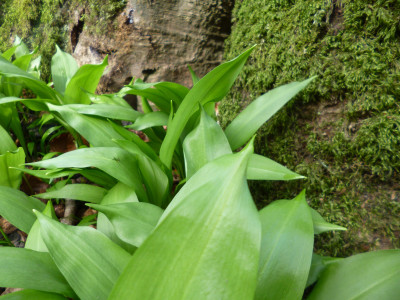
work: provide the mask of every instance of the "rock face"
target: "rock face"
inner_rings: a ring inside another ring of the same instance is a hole
[[[100,34],[94,34],[85,28],[80,15],[84,14],[84,10],[74,12],[74,23],[71,27],[70,41],[74,56],[79,64],[94,63],[100,63],[108,53],[109,57],[109,65],[107,73],[102,79],[99,88],[101,92],[113,92],[118,90],[125,84],[129,83],[132,78],[140,78],[148,82],[167,81],[174,81],[187,86],[191,86],[191,78],[187,66],[191,66],[200,77],[222,62],[224,41],[230,32],[231,12],[234,1],[224,0],[167,0],[156,2],[152,0],[129,0],[126,6],[116,17],[114,24],[110,25],[107,32]]]

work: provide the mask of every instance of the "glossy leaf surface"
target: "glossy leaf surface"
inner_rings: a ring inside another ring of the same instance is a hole
[[[73,298],[75,294],[56,266],[48,253],[37,252],[32,250],[12,247],[0,247],[0,285],[4,287],[9,287],[35,289],[50,292],[59,293]]]
[[[400,250],[383,250],[355,255],[330,264],[322,274],[311,294],[307,299],[315,299],[322,300],[327,299],[331,300],[354,299],[369,299],[390,300],[397,299],[400,294]]]
[[[261,96],[248,105],[228,126],[225,131],[227,137],[233,150],[234,150],[245,144],[267,120],[271,117],[299,92],[309,84],[315,77],[311,78],[301,82],[293,82],[274,89]]]
[[[45,292],[36,290],[21,290],[23,291],[19,291],[15,292],[2,296],[2,300],[66,300],[69,298],[65,298],[65,297],[58,294]]]
[[[147,201],[147,196],[143,187],[136,157],[130,153],[120,148],[104,147],[97,147],[95,148],[84,148],[65,153],[55,158],[29,164],[41,168],[55,169],[64,168],[82,168],[95,167],[103,171],[117,179],[123,183],[133,188],[142,201]]]
[[[137,202],[128,202],[126,203],[120,203],[108,205],[102,205],[88,204],[88,206],[93,208],[98,211],[104,213],[111,222],[114,228],[116,234],[121,240],[134,246],[139,247],[147,237],[148,237],[155,227],[163,212],[161,208],[155,205],[149,203]]]
[[[274,161],[266,157],[257,154],[253,154],[250,159],[247,172],[247,179],[250,180],[292,180],[305,178],[305,177],[294,172],[281,165]]]
[[[8,186],[17,189],[19,188],[22,180],[22,172],[13,168],[15,167],[22,166],[25,162],[25,151],[20,147],[17,151],[13,152],[8,152],[4,154],[0,155],[0,186]]]
[[[252,299],[254,293],[258,266],[260,239],[260,225],[257,212],[248,189],[245,174],[248,160],[253,148],[249,146],[240,153],[224,156],[211,162],[198,171],[186,184],[175,197],[161,218],[155,230],[135,253],[115,286],[109,299],[164,299],[226,299],[235,300]]]
[[[2,300],[67,300],[67,298],[58,294],[51,293],[35,290],[21,290],[23,291],[19,291],[15,292],[2,296]]]
[[[169,124],[166,136],[162,144],[160,151],[160,156],[161,160],[167,167],[171,167],[171,163],[175,147],[183,131],[193,112],[197,110],[199,104],[204,105],[209,102],[218,102],[227,94],[250,54],[254,48],[253,47],[243,53],[233,60],[225,63],[217,67],[197,82],[185,97],[178,109],[175,116]]]
[[[203,166],[209,162],[223,155],[232,153],[229,143],[220,126],[202,109],[201,112],[200,124],[191,132],[187,135],[183,143],[183,148],[185,159],[186,177],[189,178]]]
[[[313,224],[310,210],[305,199],[305,193],[304,191],[292,200],[281,200],[275,201],[260,211],[260,215],[262,227],[262,241],[260,253],[260,263],[257,290],[254,299],[301,299],[307,280],[311,262],[314,238],[313,233]]]
[[[18,190],[8,187],[0,186],[0,215],[6,219],[12,224],[16,227],[28,234],[36,218],[32,211],[34,209],[42,211],[46,207],[43,203],[37,199],[29,197],[22,192]]]
[[[52,78],[54,85],[55,89],[62,94],[64,94],[66,88],[69,82],[78,69],[78,66],[74,58],[68,53],[64,52],[56,45],[56,53],[52,56],[51,67]]]
[[[81,300],[106,299],[115,282],[129,260],[130,256],[127,252],[112,242],[103,234],[92,228],[84,226],[68,226],[53,220],[36,211],[39,220],[42,236],[52,258],[59,269]]]
[[[95,203],[100,203],[102,199],[107,192],[107,190],[103,188],[97,186],[86,184],[69,184],[59,189],[40,194],[35,195],[35,197],[46,199],[61,199],[59,198],[68,199],[78,200],[85,201]]]
[[[338,225],[329,223],[325,221],[321,215],[315,210],[311,208],[311,214],[313,219],[314,229],[314,234],[319,234],[324,232],[337,230],[342,231],[348,230],[346,228]]]
[[[90,104],[90,99],[86,92],[94,93],[106,66],[108,65],[108,58],[106,57],[101,64],[96,65],[92,65],[88,64],[82,66],[76,71],[66,87],[65,92],[64,104],[71,104],[75,103],[82,104]]]

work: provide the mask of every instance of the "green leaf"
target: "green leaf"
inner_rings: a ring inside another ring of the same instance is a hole
[[[35,211],[40,223],[42,236],[52,258],[59,269],[81,300],[106,299],[117,279],[129,260],[130,255],[121,248],[112,242],[104,235],[91,227],[77,226],[68,226],[53,220],[36,211]]]
[[[148,203],[136,202],[129,202],[125,203],[120,203],[108,205],[103,205],[87,204],[87,206],[91,207],[100,212],[104,213],[111,222],[114,228],[116,234],[121,240],[134,246],[139,247],[150,234],[157,224],[163,212],[163,210],[159,207]]]
[[[254,148],[250,145],[238,154],[227,155],[210,162],[195,174],[178,193],[166,210],[154,231],[137,250],[114,287],[109,299],[150,299],[154,300],[161,299],[227,299],[234,300],[253,299],[257,275],[260,241],[260,225],[257,211],[248,189],[245,176],[247,162]]]
[[[203,166],[209,162],[223,155],[232,153],[229,143],[221,128],[202,108],[201,111],[201,116],[199,125],[191,132],[187,135],[183,143],[183,148],[185,159],[186,176],[188,179],[198,171]]]
[[[22,166],[25,162],[25,153],[22,148],[18,148],[18,150],[14,152],[8,152],[0,156],[0,186],[8,186],[17,189],[19,188],[22,180],[22,172],[12,167]]]
[[[314,226],[314,234],[319,234],[324,232],[338,230],[343,231],[347,230],[346,228],[338,225],[333,224],[326,222],[320,214],[315,210],[311,208],[310,207]]]
[[[254,299],[301,299],[307,280],[311,262],[313,247],[313,224],[310,210],[305,198],[305,190],[292,200],[281,200],[275,201],[260,211],[260,215],[262,227],[262,238],[260,254],[260,261],[257,290]]]
[[[64,94],[64,93],[69,82],[74,75],[78,71],[78,66],[74,58],[69,54],[62,51],[56,44],[56,52],[51,61],[51,70],[54,87],[59,93]]]
[[[267,120],[271,117],[299,92],[307,86],[312,81],[317,77],[313,77],[301,82],[293,82],[274,89],[261,96],[248,105],[228,126],[225,131],[227,137],[233,150],[234,150],[245,144]]]
[[[159,206],[162,206],[168,195],[169,189],[169,180],[167,176],[157,163],[145,156],[139,148],[132,142],[124,140],[114,141],[122,148],[126,150],[135,155],[137,158],[141,176],[146,187],[150,202]]]
[[[26,196],[23,192],[9,187],[0,186],[0,215],[6,219],[12,224],[16,227],[25,232],[28,233],[36,219],[35,215],[33,214],[32,209],[36,209],[42,211],[46,206],[40,201],[34,198]]]
[[[134,190],[128,186],[120,182],[110,189],[106,196],[103,199],[101,203],[103,205],[115,204],[119,203],[138,202],[137,196]],[[108,237],[114,242],[122,247],[131,254],[137,249],[129,244],[122,241],[116,234],[113,226],[106,216],[100,212],[98,215],[97,226],[97,230],[103,233]]]
[[[270,159],[261,155],[253,154],[250,159],[247,172],[247,180],[288,180],[301,179],[305,177],[296,173],[291,171],[285,167]]]
[[[151,101],[165,113],[169,114],[171,110],[171,99],[175,104],[178,107],[182,101],[185,97],[189,91],[188,88],[185,87],[176,83],[169,82],[149,83],[144,83],[138,79],[133,85],[129,86],[122,91],[123,95],[130,94],[138,95],[147,99]]]
[[[72,109],[68,108],[68,106],[57,106],[48,104],[50,111],[56,112],[60,114],[63,119],[74,129],[87,140],[88,140],[90,144],[96,147],[111,147],[116,145],[112,140],[115,139],[122,139],[122,136],[116,132],[108,121],[94,117],[90,116],[83,115],[79,113]]]
[[[18,58],[24,55],[25,55],[29,54],[29,50],[25,43],[22,40],[22,39],[17,36],[16,35],[13,45],[16,46],[17,46],[17,48],[15,52],[15,57]]]
[[[75,294],[58,269],[48,253],[38,252],[27,249],[12,247],[0,247],[0,286],[4,287],[25,288],[57,293],[74,298]]]
[[[43,82],[27,72],[20,69],[19,68],[0,56],[0,75],[4,75],[2,76],[17,78],[23,81],[27,87],[33,91],[39,98],[58,100],[57,93]]]
[[[42,236],[40,232],[40,225],[39,220],[36,220],[30,230],[25,244],[25,248],[40,252],[48,252],[48,250],[42,238]],[[53,219],[54,220],[58,221],[58,220],[55,214],[54,208],[51,201],[48,201],[45,208],[42,213],[47,216]]]
[[[322,274],[311,294],[308,298],[310,300],[315,299],[322,300],[327,299],[331,300],[354,299],[371,299],[388,300],[397,299],[400,294],[400,250],[383,250],[355,255],[330,264]]]
[[[147,202],[147,196],[142,184],[141,177],[138,167],[137,157],[126,151],[120,148],[106,147],[98,147],[94,148],[84,148],[68,152],[52,159],[28,164],[30,165],[42,168],[54,169],[65,168],[84,168],[95,167],[114,177],[123,183],[133,188],[141,201]]]
[[[191,67],[192,66],[188,66],[189,71],[191,75],[193,85],[194,85],[200,80],[198,76],[196,74]]]
[[[227,94],[250,54],[255,47],[252,47],[233,60],[225,63],[217,67],[201,79],[188,93],[179,107],[173,119],[169,124],[166,136],[160,150],[160,156],[161,160],[166,166],[170,168],[174,151],[177,143],[187,123],[199,104],[204,105],[209,102],[218,102]]]
[[[90,202],[93,203],[100,203],[107,191],[106,189],[97,186],[86,184],[68,184],[61,188],[53,191],[49,191],[45,193],[40,194],[36,194],[35,197],[46,199],[61,199],[59,198],[77,200]]]
[[[0,155],[4,154],[9,151],[16,151],[17,149],[17,147],[9,134],[1,125],[0,128]]]
[[[3,53],[0,55],[4,58],[9,61],[10,61],[16,50],[19,45],[15,45],[17,46],[14,46],[8,49]]]
[[[306,286],[308,287],[309,286],[316,282],[320,277],[322,273],[326,268],[329,264],[343,259],[341,258],[336,258],[317,255],[317,254],[313,253],[309,274]]]
[[[35,290],[28,290],[24,290],[15,292],[2,296],[2,300],[66,300],[69,298],[65,298],[65,297],[58,294],[51,293]]]
[[[89,64],[81,66],[75,73],[71,79],[66,87],[65,92],[64,104],[71,104],[75,103],[80,104],[90,104],[90,98],[85,92],[94,93],[96,89],[104,70],[108,64],[108,57],[106,56],[102,63],[97,65],[91,65]]]
[[[72,104],[65,106],[73,109],[81,114],[98,116],[106,118],[114,119],[119,120],[124,120],[133,122],[139,117],[143,115],[142,113],[136,111],[130,107],[128,107],[112,104],[94,104],[90,105],[80,104]]]
[[[154,111],[156,112],[152,112],[144,114],[143,114],[136,120],[134,124],[126,126],[126,128],[131,128],[138,131],[153,127],[160,126],[164,126],[168,124],[168,120],[169,118],[168,114],[165,113],[160,111]]]

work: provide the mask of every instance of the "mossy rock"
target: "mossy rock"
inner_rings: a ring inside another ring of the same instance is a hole
[[[288,0],[284,1],[244,0],[236,3],[233,15],[234,28],[226,44],[226,59],[231,59],[253,44],[258,45],[231,93],[220,106],[221,121],[224,126],[251,100],[273,88],[289,82],[303,80],[314,75],[319,76],[309,87],[293,100],[259,131],[257,143],[258,151],[308,177],[303,181],[284,183],[252,184],[258,205],[262,206],[275,199],[291,197],[305,187],[310,205],[319,210],[326,219],[348,228],[347,232],[324,234],[317,238],[316,247],[320,253],[343,256],[375,249],[396,248],[400,247],[400,82],[400,2],[396,0],[382,1],[361,0],[325,1]]]
[[[101,33],[106,31],[106,27],[110,25],[117,14],[126,4],[126,0],[106,0],[102,1],[90,0],[6,0],[0,3],[0,52],[3,52],[11,46],[16,34],[32,49],[38,47],[38,55],[42,55],[42,67],[41,65],[42,77],[45,80],[50,80],[50,70],[51,58],[55,51],[55,44],[58,44],[65,51],[71,52],[70,37],[72,20],[74,16],[74,11],[85,11],[81,17],[85,19],[85,25],[91,31],[95,33]]]

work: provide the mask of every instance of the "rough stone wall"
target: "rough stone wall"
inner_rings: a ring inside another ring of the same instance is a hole
[[[245,0],[237,1],[234,9],[232,33],[226,43],[226,59],[232,58],[253,44],[258,44],[231,94],[220,106],[221,122],[227,124],[252,99],[274,87],[293,81],[299,81],[318,74],[317,80],[259,131],[257,150],[307,177],[306,181],[257,185],[254,190],[258,195],[258,203],[261,207],[273,199],[288,198],[307,187],[308,202],[328,219],[348,228],[347,232],[324,234],[317,238],[317,247],[323,252],[333,255],[347,255],[372,249],[400,247],[400,108],[400,2],[396,0],[379,1],[367,0],[284,0],[278,1]]]
[[[191,82],[187,67],[188,63],[201,77],[222,61],[223,55],[224,39],[230,34],[232,12],[234,0],[166,0],[162,1],[144,0],[107,0],[101,1],[89,0],[6,0],[1,3],[0,26],[0,51],[7,49],[13,41],[13,37],[17,34],[32,48],[39,46],[39,52],[42,56],[43,65],[42,69],[43,79],[50,79],[50,61],[55,49],[55,42],[66,51],[73,53],[79,64],[100,62],[109,54],[108,74],[101,81],[100,92],[113,92],[119,89],[133,77],[144,79],[149,82],[165,80],[178,82],[189,86]]]
[[[99,63],[107,53],[109,57],[109,66],[107,75],[102,79],[102,91],[116,91],[133,78],[141,78],[148,82],[165,81],[173,81],[189,86],[191,81],[187,66],[190,65],[201,77],[222,61],[224,40],[230,32],[230,13],[233,6],[232,1],[218,0],[197,1],[193,0],[174,0],[155,2],[156,1],[130,0],[122,11],[116,17],[116,22],[107,29],[107,33],[96,34],[84,28],[78,37],[71,34],[71,42],[74,56],[80,64],[87,63]],[[79,21],[79,14],[74,17],[75,21],[72,26],[77,30],[83,26]]]

